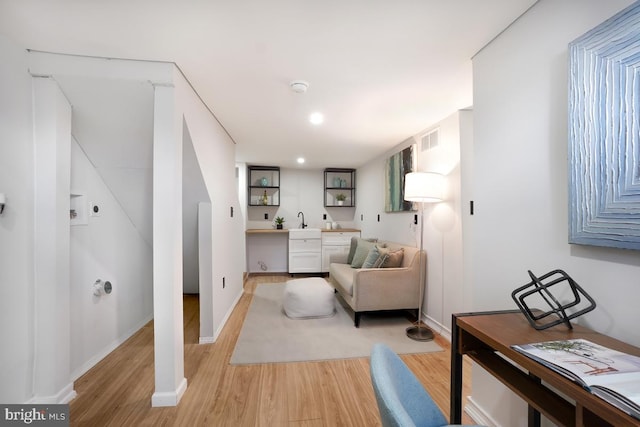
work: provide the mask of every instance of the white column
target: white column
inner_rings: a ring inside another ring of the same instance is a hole
[[[198,203],[198,245],[199,267],[199,289],[200,311],[200,344],[215,342],[213,319],[213,288],[212,277],[213,273],[212,262],[213,255],[212,240],[212,210],[211,203]]]
[[[34,290],[35,308],[34,331],[34,403],[64,403],[76,396],[70,377],[70,278],[69,255],[70,233],[70,159],[71,107],[54,80],[48,78],[33,78],[34,104],[35,186],[34,220],[35,224],[34,253]]]
[[[153,252],[155,368],[155,389],[152,399],[152,406],[176,406],[188,386],[184,373],[183,315],[182,296],[182,156],[182,116],[176,113],[175,88],[158,85],[155,89],[154,114],[153,186]]]

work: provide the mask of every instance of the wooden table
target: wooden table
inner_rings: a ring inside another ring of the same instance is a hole
[[[555,340],[583,338],[606,347],[634,355],[640,356],[640,349],[579,325],[573,325],[573,330],[561,325],[540,331],[533,329],[519,310],[509,311],[453,314],[452,323],[450,424],[460,424],[462,413],[462,356],[466,355],[499,380],[529,404],[529,426],[539,426],[541,413],[559,426],[619,427],[626,426],[640,426],[640,421],[626,414],[598,397],[593,395],[579,385],[512,349],[511,345]]]

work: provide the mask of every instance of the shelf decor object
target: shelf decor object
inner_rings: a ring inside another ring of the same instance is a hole
[[[564,323],[568,328],[573,329],[570,320],[595,309],[596,304],[592,297],[585,292],[567,273],[558,269],[547,273],[538,278],[532,272],[528,271],[531,281],[525,285],[514,290],[511,295],[516,304],[525,316],[532,327],[538,330],[543,330]],[[555,297],[551,290],[555,285],[556,295],[561,295],[565,298]],[[546,303],[550,310],[544,311],[539,308]],[[525,299],[534,302],[527,305]],[[532,304],[536,309],[532,311],[531,306]],[[572,296],[571,301],[567,295]]]
[[[328,168],[324,170],[324,207],[355,207],[356,193],[355,195],[356,188],[355,169],[337,168]]]
[[[406,329],[406,333],[409,338],[418,341],[428,341],[434,338],[433,331],[421,322],[422,318],[422,308],[426,285],[425,275],[426,265],[422,265],[423,258],[424,208],[424,203],[436,203],[442,201],[443,197],[443,176],[437,173],[425,172],[412,172],[405,175],[404,180],[404,200],[413,203],[420,203],[420,255],[419,253],[420,288],[418,306],[418,318],[416,324]]]
[[[569,45],[569,243],[640,250],[640,171],[638,167],[640,146],[640,133],[638,117],[640,104],[640,2],[635,3],[573,41]]]
[[[248,174],[248,204],[250,207],[261,206],[279,206],[280,202],[280,171],[279,167],[271,166],[256,166],[252,165],[247,168]]]
[[[285,221],[286,220],[282,217],[279,216],[275,218],[274,221],[276,225],[276,229],[283,229],[283,224]]]

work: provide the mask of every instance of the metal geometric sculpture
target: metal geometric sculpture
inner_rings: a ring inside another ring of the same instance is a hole
[[[570,329],[573,329],[570,320],[595,309],[597,303],[566,273],[558,268],[538,278],[530,270],[528,273],[532,280],[525,285],[514,290],[511,295],[517,305],[532,326],[539,331],[563,323]],[[538,308],[531,309],[529,304],[525,302],[526,297],[538,303],[544,302],[551,308],[545,311]],[[539,322],[552,315],[553,319],[547,319],[547,324]],[[556,295],[552,294],[550,289],[556,285]],[[586,300],[583,304],[582,295]],[[560,300],[566,301],[562,304]]]

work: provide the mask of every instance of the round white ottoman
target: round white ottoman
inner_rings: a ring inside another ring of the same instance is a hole
[[[290,318],[298,319],[305,318],[312,318],[329,317],[335,315],[335,298],[333,288],[327,283],[325,279],[316,277],[289,280],[286,284],[284,294],[283,306],[285,314]]]

